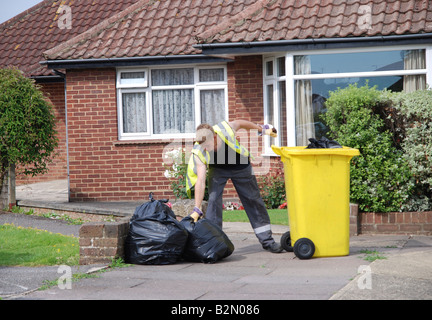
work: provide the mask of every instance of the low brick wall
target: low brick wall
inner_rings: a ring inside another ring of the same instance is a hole
[[[124,257],[124,247],[125,241],[129,228],[129,218],[125,218],[117,222],[91,222],[82,225],[79,232],[80,258],[80,264],[83,265],[103,263],[110,263],[115,258]]]
[[[363,212],[359,212],[357,204],[350,204],[350,235],[352,236],[360,234],[399,234],[428,235],[432,235],[432,211],[418,212],[393,212],[385,213]]]
[[[360,233],[365,234],[402,234],[425,235],[432,235],[432,211],[427,211],[423,212],[399,212],[379,213],[363,212],[359,214],[359,219]]]

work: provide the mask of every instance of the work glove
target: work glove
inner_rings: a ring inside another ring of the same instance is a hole
[[[261,125],[262,129],[262,132],[258,135],[268,135],[274,138],[278,137],[277,136],[277,130],[270,124],[264,124],[266,125]]]
[[[203,213],[199,208],[195,206],[191,214],[190,215],[191,218],[193,218],[194,222],[198,221],[203,215]]]

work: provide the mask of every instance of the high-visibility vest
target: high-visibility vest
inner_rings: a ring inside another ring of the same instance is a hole
[[[208,165],[210,158],[209,152],[205,150],[201,147],[199,143],[195,143],[195,144],[191,152],[192,153],[189,160],[187,169],[186,182],[186,191],[189,198],[191,198],[191,190],[194,186],[196,184],[197,178],[197,171],[196,160],[195,154],[199,159],[203,163],[208,166]]]
[[[191,198],[191,190],[196,183],[197,179],[196,163],[196,159],[193,155],[197,155],[201,162],[208,166],[210,158],[209,153],[205,150],[202,149],[200,145],[196,143],[193,148],[191,152],[192,153],[188,163],[187,175],[186,180],[186,189],[188,197]],[[252,157],[250,153],[246,148],[241,145],[235,137],[235,132],[225,120],[213,126],[214,132],[232,149],[241,155],[247,157]]]
[[[231,127],[226,121],[223,121],[218,124],[214,126],[213,125],[213,129],[218,135],[228,146],[241,155],[246,157],[250,157],[251,156],[249,152],[246,148],[241,145],[235,137],[235,133],[233,129]]]

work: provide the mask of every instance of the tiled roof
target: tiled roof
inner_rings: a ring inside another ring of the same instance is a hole
[[[61,0],[45,0],[13,18],[1,24],[0,25],[0,67],[4,67],[12,65],[19,67],[23,72],[29,76],[36,75],[49,75],[53,72],[38,63],[44,58],[42,53],[84,32],[90,28],[100,23],[112,15],[122,11],[138,1],[136,0]],[[59,29],[58,19],[62,16],[56,13],[61,5],[67,5],[71,8],[72,18],[72,29]]]
[[[45,56],[48,60],[63,59],[80,59],[172,55],[191,54],[200,52],[192,46],[198,43],[218,43],[287,40],[313,38],[358,37],[409,34],[432,32],[432,2],[425,0],[254,0],[176,0],[156,1],[142,0],[134,6],[98,25],[84,34],[60,46],[48,51]]]
[[[255,42],[304,39],[359,37],[432,33],[432,1],[425,0],[224,0],[66,0],[60,1],[46,0],[0,26],[0,67],[11,63],[17,65],[29,75],[49,74],[47,68],[38,64],[44,58],[50,60],[111,58],[180,55],[200,53],[193,45],[199,43]],[[70,5],[72,12],[72,29],[61,29],[57,26],[58,18],[57,9],[62,4]]]
[[[304,0],[297,1],[288,0],[262,0],[256,2],[255,7],[234,17],[227,19],[222,23],[214,26],[197,36],[198,42],[204,43],[248,42],[304,39],[358,37],[362,37],[426,33],[432,32],[432,1],[428,0]]]
[[[257,0],[234,1],[230,0],[173,0],[157,1],[141,0],[133,6],[107,20],[83,34],[45,53],[45,57],[49,60],[62,59],[86,59],[132,57],[177,55],[194,54],[201,52],[192,47],[196,42],[194,35],[202,32],[211,27],[220,23],[228,16],[234,16],[240,13]]]

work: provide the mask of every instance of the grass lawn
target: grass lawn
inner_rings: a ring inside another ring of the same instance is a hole
[[[43,230],[19,227],[12,224],[0,225],[0,266],[30,266],[53,265],[59,265],[63,264],[70,265],[78,265],[79,261],[79,243],[78,238],[56,234]]]
[[[268,211],[270,218],[271,223],[277,225],[289,225],[287,209],[268,209]],[[249,222],[249,220],[244,210],[237,210],[227,211],[227,210],[223,212],[223,221],[230,222]]]

